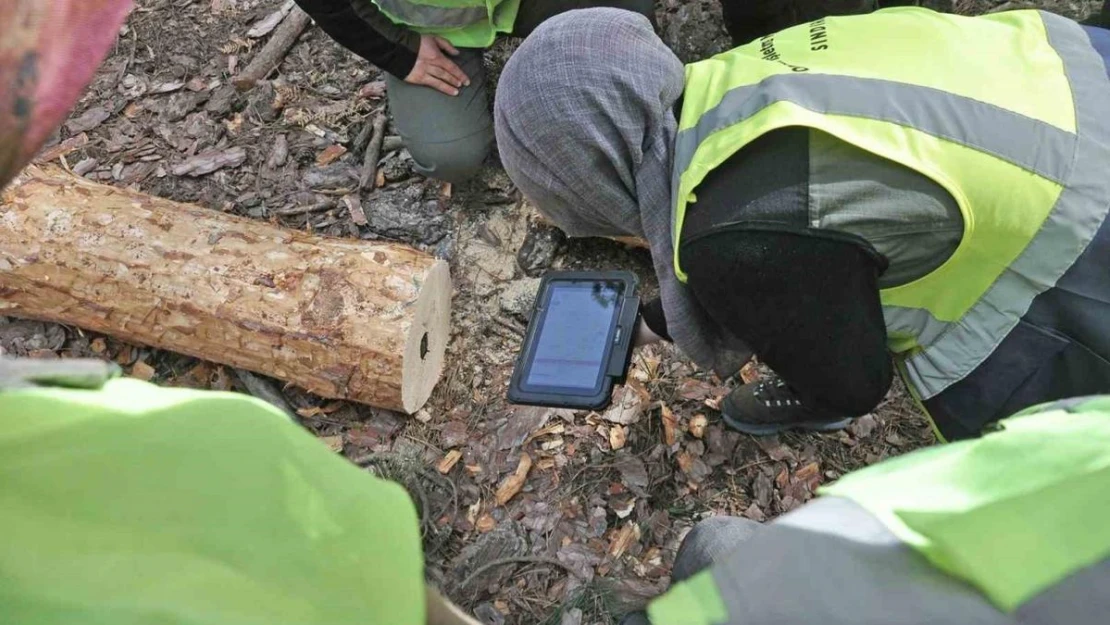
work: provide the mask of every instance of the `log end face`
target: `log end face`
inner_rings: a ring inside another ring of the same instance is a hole
[[[446,348],[450,332],[451,281],[448,265],[442,261],[436,261],[427,272],[414,307],[413,320],[406,342],[403,364],[402,385],[402,401],[404,411],[412,415],[426,403],[442,374]]]

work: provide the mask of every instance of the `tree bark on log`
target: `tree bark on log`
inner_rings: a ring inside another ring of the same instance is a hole
[[[76,178],[55,167],[31,166],[0,195],[0,313],[67,324],[273,376],[329,398],[340,398],[411,413],[424,404],[441,374],[449,331],[450,279],[447,264],[404,245],[320,237]]]

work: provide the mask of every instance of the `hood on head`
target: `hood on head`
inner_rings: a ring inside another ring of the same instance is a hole
[[[645,16],[630,11],[604,8],[569,11],[544,22],[513,54],[500,77],[495,104],[495,127],[502,163],[517,186],[552,221],[571,236],[627,235],[643,236],[640,206],[644,172],[650,169],[652,178],[669,169],[669,163],[658,163],[661,154],[668,158],[675,125],[671,108],[684,88],[684,66],[657,36]],[[662,141],[668,149],[653,150]]]

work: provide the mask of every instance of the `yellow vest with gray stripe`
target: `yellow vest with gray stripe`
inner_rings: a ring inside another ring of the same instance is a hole
[[[875,625],[1103,625],[1110,611],[1110,527],[1103,521],[1110,512],[1110,397],[1075,398],[1033,408],[999,423],[998,429],[980,438],[919,450],[854,472],[820,491],[822,497],[755,530],[752,536],[714,558],[713,566],[676,585],[649,607],[652,625],[755,625],[768,624]]]
[[[373,0],[382,12],[395,23],[405,25],[421,33],[442,36],[456,46],[471,48],[484,48],[491,45],[498,33],[508,33],[512,31],[521,0]]]
[[[686,207],[709,172],[763,133],[790,125],[814,128],[926,175],[950,192],[964,216],[965,228],[960,245],[946,263],[921,279],[881,291],[890,349],[899,356],[902,374],[918,399],[928,400],[962,379],[987,359],[1040,293],[1052,287],[1082,253],[1110,210],[1110,118],[1110,86],[1103,61],[1080,26],[1062,17],[1034,11],[1016,11],[975,18],[945,15],[918,8],[893,8],[862,16],[825,19],[796,27],[687,67],[686,88],[676,143],[673,188],[675,242],[679,241]],[[675,244],[675,270],[685,280]]]

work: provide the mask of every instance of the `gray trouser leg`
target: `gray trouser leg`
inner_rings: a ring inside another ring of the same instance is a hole
[[[706,519],[698,523],[683,540],[676,557],[672,571],[672,583],[682,582],[727,556],[731,551],[750,538],[761,529],[760,524],[745,518],[721,516]],[[650,625],[647,616],[643,611],[626,615],[619,625]]]
[[[389,104],[396,128],[413,158],[418,172],[426,176],[454,183],[461,183],[476,175],[489,152],[493,141],[492,117],[488,106],[486,78],[482,62],[482,50],[461,49],[455,61],[470,79],[470,86],[461,88],[458,96],[449,96],[428,87],[406,83],[400,78],[386,74]]]
[[[672,571],[672,583],[681,582],[709,567],[726,556],[740,544],[753,536],[761,527],[759,523],[744,518],[723,516],[707,518],[698,523],[683,540],[676,557]]]

